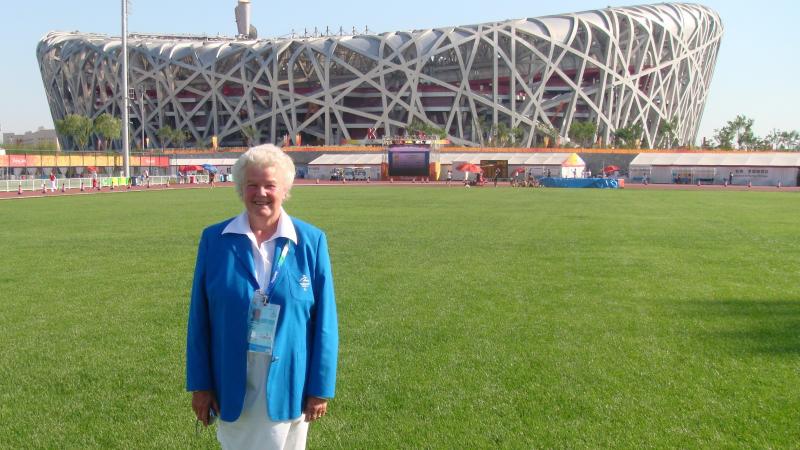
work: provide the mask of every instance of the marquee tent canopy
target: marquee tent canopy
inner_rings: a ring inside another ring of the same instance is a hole
[[[758,152],[732,151],[716,153],[642,153],[635,157],[629,165],[629,178],[634,181],[646,179],[653,183],[691,183],[776,186],[796,186],[800,180],[800,153]]]
[[[509,166],[547,166],[580,167],[585,166],[585,162],[575,153],[441,153],[440,158],[441,164],[448,165],[454,162],[468,162],[474,164],[478,164],[483,160],[507,160]]]
[[[380,165],[383,161],[383,154],[323,154],[310,162],[308,166],[315,165],[325,165],[348,166],[359,166]]]
[[[722,153],[644,153],[637,155],[629,165],[668,166],[715,166],[748,167],[800,167],[800,153],[751,152],[731,152]]]

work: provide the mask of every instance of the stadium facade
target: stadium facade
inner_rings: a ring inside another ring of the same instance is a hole
[[[445,131],[453,144],[481,145],[498,129],[521,129],[516,146],[540,146],[547,131],[566,137],[572,124],[581,120],[595,123],[598,143],[611,146],[615,130],[637,124],[642,126],[641,146],[657,147],[663,122],[674,121],[677,142],[695,142],[724,30],[717,12],[697,4],[669,3],[599,10],[454,27],[384,33],[264,39],[133,34],[129,38],[129,85],[135,98],[130,107],[132,134],[139,142],[144,134],[151,146],[160,145],[156,132],[165,125],[189,132],[189,141],[208,146],[215,135],[221,146],[243,145],[247,134],[261,141],[335,145],[347,140],[371,139],[400,134],[414,119]],[[120,78],[121,38],[75,32],[51,32],[38,43],[37,54],[50,108],[55,121],[73,113],[95,118],[106,111],[118,117],[123,103]]]

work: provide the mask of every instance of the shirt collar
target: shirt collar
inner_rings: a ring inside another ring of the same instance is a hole
[[[297,234],[295,228],[291,219],[281,206],[281,213],[279,217],[276,232],[264,242],[271,241],[281,237],[290,240],[296,245],[297,243]],[[250,227],[247,212],[244,211],[229,222],[221,234],[226,234],[231,233],[245,235],[254,243],[256,242],[255,236]]]

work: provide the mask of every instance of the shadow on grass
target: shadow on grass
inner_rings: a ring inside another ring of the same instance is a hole
[[[718,348],[736,353],[769,354],[773,355],[800,356],[800,300],[732,300],[699,300],[686,302],[681,305],[679,313],[687,315],[695,324],[695,332],[699,338],[719,344]]]

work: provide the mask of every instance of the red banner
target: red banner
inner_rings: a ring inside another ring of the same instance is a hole
[[[8,155],[9,162],[9,166],[12,167],[26,167],[27,165],[26,155]]]

